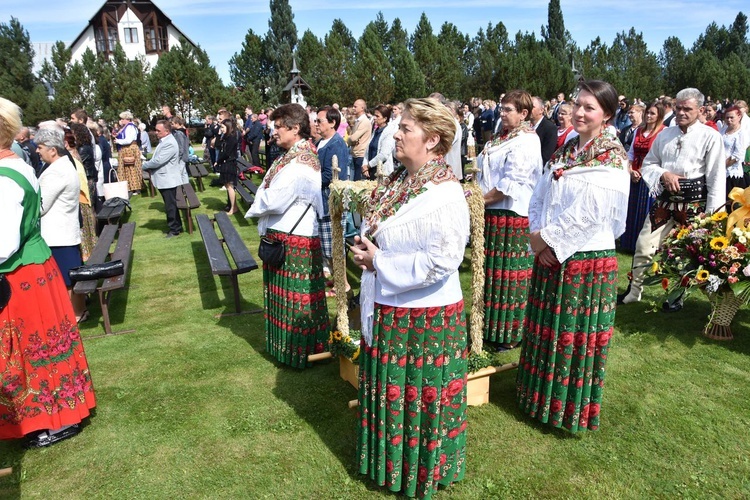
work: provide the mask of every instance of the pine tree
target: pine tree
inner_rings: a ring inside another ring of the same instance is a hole
[[[437,39],[433,33],[431,25],[424,11],[410,40],[410,47],[418,66],[425,77],[425,90],[429,93],[442,91],[436,86],[436,81],[439,77],[438,73],[439,69],[438,56],[440,50]]]
[[[242,44],[242,49],[230,58],[229,63],[230,76],[233,84],[237,87],[244,88],[252,86],[257,89],[260,87],[262,59],[263,55],[262,39],[254,33],[252,29],[249,29]]]
[[[507,30],[501,21],[494,27],[490,21],[485,31],[480,28],[477,34],[470,43],[468,49],[466,72],[468,76],[467,84],[469,93],[475,96],[498,96],[504,88],[503,79],[507,69],[507,52],[510,46]]]
[[[326,104],[339,103],[343,106],[348,106],[358,97],[353,80],[353,62],[357,44],[351,32],[340,19],[335,19],[329,32],[324,39],[324,44],[326,59],[322,64],[322,68],[319,80],[316,84],[315,93],[318,104]]]
[[[369,103],[386,103],[390,101],[394,93],[391,64],[383,48],[383,44],[379,34],[376,24],[371,22],[366,26],[358,43],[358,51],[353,70],[354,80],[359,91],[358,97],[364,99]]]
[[[435,89],[448,98],[456,99],[460,97],[465,90],[466,78],[464,60],[469,42],[468,37],[460,32],[454,24],[445,21],[437,37],[439,50],[436,55],[437,70],[433,80]]]
[[[174,46],[167,52],[161,55],[149,78],[149,84],[158,105],[167,105],[172,107],[187,120],[191,119],[194,109],[201,114],[215,111],[220,98],[224,95],[224,89],[216,71],[210,64],[207,54],[199,47],[193,47],[183,39],[179,45]]]
[[[309,94],[306,98],[307,102],[312,105],[319,106],[326,102],[321,98],[325,97],[325,90],[321,88],[320,84],[323,74],[327,69],[325,48],[322,41],[318,38],[308,29],[304,33],[297,46],[297,63],[302,77],[311,87]]]
[[[622,32],[617,34],[610,50],[608,60],[609,71],[607,80],[616,87],[618,93],[631,97],[658,96],[662,91],[660,78],[653,78],[661,72],[656,55],[649,51],[641,33],[637,33],[632,26],[628,33]]]
[[[412,54],[405,44],[399,43],[391,47],[393,65],[394,71],[394,89],[393,102],[400,102],[413,97],[421,97],[426,95],[425,86],[425,78],[417,64]]]
[[[664,87],[664,91],[668,94],[673,95],[682,88],[686,87],[685,72],[685,61],[687,53],[679,38],[674,36],[666,39],[658,58],[658,62],[662,69],[662,79]]]
[[[541,32],[542,38],[551,54],[562,62],[567,62],[569,58],[569,46],[571,38],[569,33],[565,28],[563,16],[560,4],[560,0],[550,0],[548,7],[548,23],[546,27],[542,27]]]
[[[34,51],[31,45],[29,34],[15,17],[11,17],[9,24],[0,23],[0,75],[0,95],[12,101],[21,108],[28,123],[34,123],[28,120],[37,120],[49,111],[38,98],[39,92],[44,92],[44,88],[41,83],[33,73],[33,65]],[[32,104],[37,108],[32,108]]]
[[[288,96],[282,96],[283,89],[288,82],[289,72],[292,68],[293,52],[298,42],[297,29],[294,23],[294,16],[288,0],[270,0],[270,8],[271,16],[268,23],[269,29],[263,41],[263,54],[261,72],[261,92],[265,100],[269,102],[288,102]]]

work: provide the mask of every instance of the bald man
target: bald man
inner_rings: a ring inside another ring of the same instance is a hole
[[[348,143],[351,148],[351,154],[353,161],[353,180],[369,179],[369,170],[367,165],[363,162],[365,154],[371,138],[372,130],[372,125],[366,114],[366,102],[361,99],[357,99],[352,106],[356,119],[349,136]]]

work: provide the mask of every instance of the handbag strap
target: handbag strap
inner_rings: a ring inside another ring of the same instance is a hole
[[[308,204],[308,205],[303,213],[293,227],[290,232],[290,235],[293,234],[293,233],[297,226],[301,221],[303,217],[304,217],[311,206],[311,204]]]
[[[119,177],[115,168],[111,168],[109,172],[109,179],[108,179],[111,184],[112,180],[112,174],[114,173],[116,181],[119,182],[120,182]]]

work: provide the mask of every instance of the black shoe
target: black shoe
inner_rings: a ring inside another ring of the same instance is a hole
[[[668,301],[664,301],[662,305],[662,311],[669,313],[679,312],[683,307],[683,303],[682,299],[679,299],[672,303]]]
[[[179,236],[181,233],[179,232],[175,233],[171,232],[169,232],[166,234],[166,238],[168,239]]]
[[[80,432],[80,426],[75,424],[58,431],[42,431],[29,436],[24,446],[27,448],[34,448],[47,447],[63,440],[74,436]]]

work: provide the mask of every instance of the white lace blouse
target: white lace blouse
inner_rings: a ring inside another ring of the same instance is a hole
[[[603,166],[596,167],[574,167],[566,171],[559,179],[555,179],[554,170],[550,170],[537,185],[531,199],[529,210],[530,232],[541,231],[541,238],[553,249],[558,260],[562,263],[576,252],[615,249],[615,241],[625,230],[630,183],[630,177],[627,170]]]
[[[484,206],[488,209],[501,209],[513,211],[520,216],[528,216],[529,204],[534,188],[541,177],[543,168],[540,139],[536,133],[522,133],[517,136],[496,146],[486,147],[477,159],[479,171],[478,181],[484,195],[495,188],[506,196],[503,200]]]

